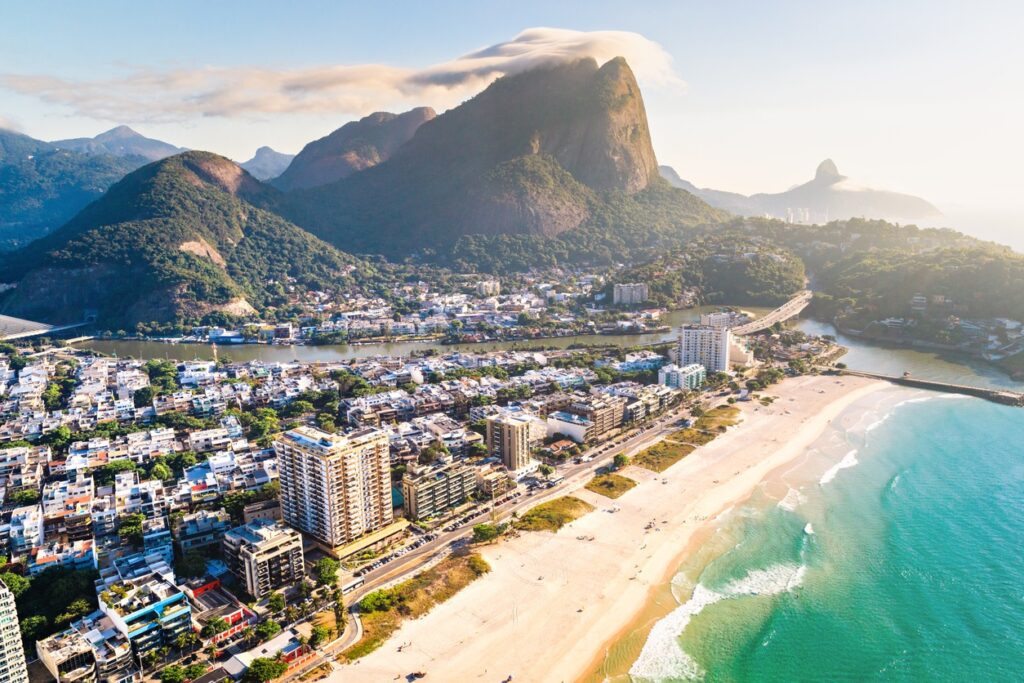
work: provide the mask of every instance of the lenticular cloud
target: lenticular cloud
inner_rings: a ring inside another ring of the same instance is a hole
[[[642,83],[681,85],[672,68],[670,55],[658,44],[637,33],[618,31],[578,31],[548,28],[531,28],[505,42],[483,48],[452,60],[418,69],[375,64],[322,66],[294,69],[280,69],[252,66],[161,70],[141,69],[116,78],[90,81],[69,80],[50,75],[0,74],[0,87],[68,107],[77,114],[101,119],[161,122],[176,121],[196,116],[245,117],[284,113],[331,113],[361,115],[377,110],[429,104],[441,109],[453,106],[482,89],[498,77],[517,73],[548,64],[591,56],[601,63],[619,55],[625,57]]]

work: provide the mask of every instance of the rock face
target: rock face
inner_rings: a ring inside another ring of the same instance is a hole
[[[262,207],[271,205],[279,192],[260,183],[232,161],[206,152],[189,152],[149,164],[127,176],[61,228],[0,261],[0,281],[16,284],[0,305],[6,313],[44,322],[64,323],[80,321],[86,309],[98,310],[100,324],[127,329],[139,322],[177,323],[196,322],[211,313],[241,314],[281,302],[281,292],[272,283],[290,280],[313,287],[342,282],[354,260]]]
[[[713,206],[744,216],[767,216],[802,223],[821,223],[858,217],[896,221],[911,221],[937,217],[941,215],[937,208],[926,200],[910,195],[858,186],[840,173],[835,163],[827,158],[817,167],[814,178],[808,182],[781,193],[762,193],[749,196],[698,187],[680,178],[672,168],[665,166],[660,168],[661,175],[673,185],[693,193]]]
[[[143,136],[127,126],[121,125],[91,138],[78,138],[54,141],[51,144],[59,148],[92,155],[105,154],[117,157],[140,157],[148,161],[156,161],[182,152],[187,150],[168,143]]]
[[[609,192],[639,193],[658,175],[641,93],[629,66],[618,57],[600,67],[592,58],[559,64],[499,79],[476,97],[420,126],[412,137],[385,162],[335,183],[287,195],[284,211],[298,223],[344,249],[398,255],[424,248],[443,248],[465,234],[527,234],[553,236],[577,227],[591,215],[589,204]]]
[[[248,172],[260,181],[266,181],[277,177],[282,174],[295,157],[295,155],[280,153],[267,146],[263,146],[257,149],[253,158],[239,165]]]
[[[430,107],[420,107],[401,114],[378,112],[346,124],[325,137],[307,144],[273,183],[277,187],[285,191],[326,185],[387,160],[404,144],[411,139],[419,127],[437,115]]]

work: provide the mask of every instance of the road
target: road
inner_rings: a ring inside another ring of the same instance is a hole
[[[450,532],[443,532],[435,539],[382,567],[363,576],[364,584],[344,597],[349,609],[349,625],[342,636],[324,647],[319,656],[301,669],[290,674],[281,681],[293,680],[322,664],[355,644],[362,635],[357,613],[353,608],[364,596],[386,585],[411,576],[419,571],[430,561],[448,555],[454,542],[471,537],[473,525],[492,520],[492,511],[488,508],[460,527]],[[563,495],[584,485],[597,470],[610,464],[617,453],[629,452],[659,440],[678,429],[677,422],[688,413],[684,405],[671,410],[653,422],[642,427],[635,433],[631,432],[596,446],[584,453],[583,458],[600,453],[593,461],[561,466],[557,472],[564,477],[563,481],[551,489],[540,489],[533,495],[523,495],[495,508],[493,517],[498,521],[508,520],[514,512],[521,513],[541,503]],[[704,403],[714,402],[715,396],[704,398]]]
[[[811,290],[803,290],[788,301],[768,314],[746,324],[731,329],[734,335],[745,335],[752,334],[771,327],[775,324],[786,320],[800,313],[811,301],[813,294]]]

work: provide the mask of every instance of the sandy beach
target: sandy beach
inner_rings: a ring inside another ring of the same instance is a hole
[[[876,381],[850,377],[804,377],[786,380],[763,393],[777,398],[769,407],[753,402],[741,403],[742,423],[659,475],[633,466],[623,472],[640,484],[614,502],[582,488],[573,494],[595,505],[596,510],[555,533],[528,533],[482,550],[493,571],[420,619],[408,622],[380,649],[352,665],[341,667],[332,674],[331,680],[380,682],[401,679],[413,671],[426,671],[432,681],[502,681],[512,674],[515,681],[574,681],[590,673],[615,636],[639,614],[653,590],[671,578],[698,532],[707,528],[722,511],[746,499],[767,475],[797,459],[843,410],[862,397],[887,385]],[[653,520],[655,529],[644,530]]]

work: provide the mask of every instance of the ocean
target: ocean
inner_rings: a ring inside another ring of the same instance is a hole
[[[681,565],[669,588],[672,601],[610,650],[604,671],[615,681],[1020,681],[1024,673],[1024,411],[969,398],[892,387],[852,405],[812,447],[804,459],[764,484],[747,503],[723,515],[713,536]],[[887,363],[906,363],[919,375],[954,373],[965,379],[976,371],[943,359],[924,359],[861,345],[851,365],[865,365],[873,353],[884,354]],[[997,378],[974,383],[1007,385]]]

